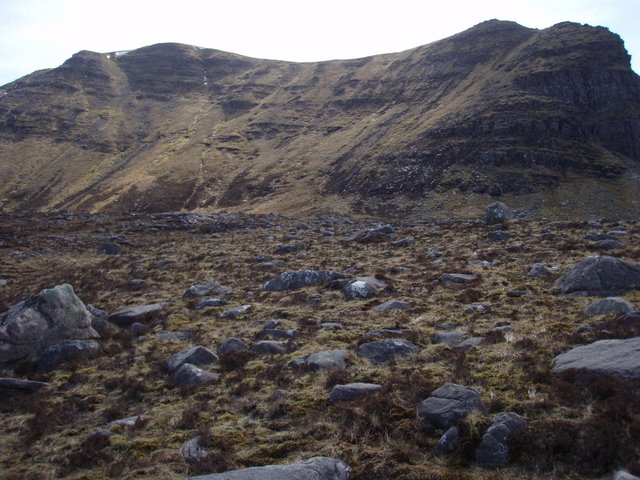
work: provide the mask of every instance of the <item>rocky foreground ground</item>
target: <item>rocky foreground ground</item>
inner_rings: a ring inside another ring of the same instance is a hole
[[[0,470],[6,479],[184,478],[250,468],[214,478],[255,479],[476,479],[627,478],[640,474],[640,245],[640,223],[602,220],[567,222],[508,220],[497,210],[487,219],[398,224],[328,216],[313,220],[231,214],[168,214],[129,216],[61,214],[0,216],[0,413]]]

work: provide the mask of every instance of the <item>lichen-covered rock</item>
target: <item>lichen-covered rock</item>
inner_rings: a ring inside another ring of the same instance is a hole
[[[283,272],[277,277],[267,282],[263,285],[263,290],[270,291],[276,291],[297,290],[312,285],[330,282],[345,277],[342,274],[331,271],[305,270],[301,271]]]
[[[291,366],[295,368],[304,368],[312,371],[337,369],[345,367],[348,354],[347,350],[341,349],[318,352],[308,355],[295,358],[291,363]]]
[[[563,276],[557,279],[554,284],[564,294],[605,296],[619,295],[631,289],[640,288],[640,265],[632,264],[610,256],[591,256],[583,260]]]
[[[245,342],[238,338],[234,337],[230,337],[222,342],[218,348],[218,352],[220,355],[224,355],[241,351],[245,351],[249,349],[249,346]]]
[[[208,349],[202,346],[196,346],[191,348],[174,353],[167,362],[167,368],[169,372],[174,372],[180,368],[183,364],[188,363],[198,366],[212,364],[218,361],[217,355]]]
[[[460,428],[456,426],[453,426],[446,431],[438,441],[434,449],[437,454],[443,455],[447,455],[452,453],[457,450],[459,446],[461,441]]]
[[[284,342],[269,340],[264,340],[256,343],[251,346],[249,350],[252,352],[260,354],[282,354],[287,353],[288,349],[286,343]]]
[[[496,415],[491,426],[483,436],[480,444],[476,450],[475,455],[477,463],[483,466],[494,467],[508,464],[511,445],[515,436],[526,428],[527,424],[525,419],[519,415],[513,412],[503,412]]]
[[[603,299],[595,301],[595,302],[585,309],[585,314],[591,316],[611,314],[624,314],[635,310],[634,304],[620,297],[608,297]]]
[[[374,277],[358,277],[345,283],[343,288],[347,299],[365,298],[369,298],[374,296],[387,285],[385,281]]]
[[[218,374],[201,369],[189,363],[185,363],[176,371],[170,376],[170,383],[175,386],[189,388],[206,385],[218,381],[220,376]]]
[[[514,217],[513,213],[504,203],[500,202],[494,202],[486,207],[485,214],[485,224],[492,225],[506,222]]]
[[[199,283],[192,285],[186,289],[183,295],[183,299],[187,299],[201,297],[213,294],[218,294],[216,295],[232,292],[233,288],[228,286],[224,286],[216,281],[210,280],[206,280]]]
[[[44,350],[38,364],[38,369],[45,371],[52,370],[60,364],[71,360],[75,360],[83,358],[87,358],[97,353],[99,349],[99,343],[93,340],[65,340],[51,346]]]
[[[72,339],[84,340],[99,337],[98,333],[91,327],[92,316],[85,305],[76,295],[70,284],[63,284],[50,289],[46,289],[24,301],[15,305],[0,318],[0,363],[6,363],[24,360],[37,361],[45,349],[62,341]]]
[[[285,465],[270,465],[258,467],[254,467],[220,473],[190,477],[190,480],[348,480],[351,470],[347,464],[340,460],[335,458],[321,457],[315,457],[302,462]]]
[[[385,313],[391,310],[399,310],[411,308],[412,304],[409,302],[396,299],[392,299],[385,302],[372,308],[372,311],[376,313]]]
[[[357,383],[353,383],[342,385],[338,384],[333,387],[330,394],[330,401],[333,403],[356,400],[372,394],[380,390],[382,387],[378,384],[355,382]]]
[[[128,307],[120,309],[110,315],[109,316],[109,321],[120,327],[128,327],[135,322],[147,322],[154,318],[163,308],[162,304],[156,303],[154,304],[150,304],[132,307]]]
[[[480,398],[480,394],[472,388],[455,384],[447,384],[432,392],[431,396],[421,402],[417,409],[417,414],[418,418],[423,425],[428,425],[441,430],[445,430],[456,425],[474,410],[484,412],[485,408]]]
[[[252,305],[248,304],[243,305],[224,311],[220,316],[225,319],[232,320],[238,319],[246,314],[252,309]]]
[[[553,372],[558,374],[568,370],[578,370],[587,375],[611,375],[640,384],[640,337],[621,340],[616,339],[610,340],[601,340],[587,345],[576,347],[555,357],[553,364]]]
[[[405,339],[393,339],[385,341],[364,343],[358,347],[358,356],[360,356],[368,359],[374,363],[382,363],[396,356],[412,356],[417,354],[419,349],[415,344]]]

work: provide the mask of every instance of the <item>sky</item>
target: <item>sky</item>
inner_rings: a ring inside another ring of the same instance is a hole
[[[341,58],[354,58],[409,49],[447,37],[488,19],[512,20],[530,28],[545,28],[564,20],[605,26],[622,37],[630,54],[634,70],[640,73],[640,0],[385,0],[208,0],[100,0],[0,0],[0,86],[36,70],[56,67],[80,50],[107,52],[133,49],[161,42],[176,42],[217,49],[254,57],[294,61],[317,61]]]

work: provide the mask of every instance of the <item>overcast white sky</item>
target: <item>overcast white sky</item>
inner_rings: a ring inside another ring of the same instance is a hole
[[[0,86],[38,69],[57,67],[78,50],[89,50],[103,52],[133,49],[161,42],[177,42],[218,49],[255,57],[299,61],[316,61],[337,58],[353,58],[408,49],[450,36],[488,19],[512,20],[528,27],[544,28],[565,20],[604,26],[621,35],[630,53],[635,71],[640,73],[640,0],[481,0],[467,1],[445,0],[325,0],[321,1],[289,0],[114,0],[104,1],[82,0],[0,0]]]

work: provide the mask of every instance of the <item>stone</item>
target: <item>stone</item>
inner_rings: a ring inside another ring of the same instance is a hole
[[[100,254],[111,255],[116,255],[120,253],[121,247],[119,244],[112,242],[105,242],[98,247],[98,253]]]
[[[158,315],[163,309],[163,305],[158,303],[148,304],[139,306],[123,308],[109,315],[109,321],[120,327],[128,327],[135,322],[148,322]]]
[[[614,296],[636,288],[640,288],[640,265],[629,263],[610,256],[590,256],[583,260],[563,276],[555,281],[554,286],[559,289],[561,293],[586,296]]]
[[[51,346],[44,350],[38,364],[38,369],[42,371],[48,371],[53,369],[60,364],[71,360],[75,360],[83,358],[88,358],[96,354],[99,349],[99,343],[93,340],[65,340]]]
[[[288,352],[287,346],[285,342],[282,342],[270,340],[264,340],[256,343],[252,345],[249,349],[252,352],[260,354],[283,354]]]
[[[372,308],[372,311],[376,313],[385,313],[391,310],[398,310],[412,308],[412,303],[404,301],[395,299],[393,299],[383,303]]]
[[[271,270],[281,266],[285,263],[284,261],[279,259],[275,259],[275,260],[268,261],[259,263],[257,266],[260,270]]]
[[[188,332],[184,332],[162,331],[164,332],[159,332],[155,334],[155,338],[164,341],[181,341],[188,340],[192,335]]]
[[[369,298],[378,294],[378,292],[386,287],[386,281],[378,279],[374,277],[358,277],[356,278],[345,282],[343,287],[345,294],[348,299]]]
[[[640,385],[640,337],[625,339],[601,340],[590,344],[576,347],[555,357],[552,371],[557,374],[570,370],[577,370],[589,375],[609,375],[628,380]]]
[[[108,318],[109,316],[107,312],[88,304],[86,306],[91,315],[91,325],[93,329],[98,333],[100,337],[105,338],[110,337],[111,333],[111,326],[109,323]]]
[[[351,470],[347,464],[340,460],[335,458],[321,457],[314,457],[308,460],[297,463],[285,465],[270,465],[230,471],[222,473],[218,473],[189,477],[189,480],[348,480]]]
[[[611,314],[623,314],[636,310],[633,304],[621,297],[609,297],[593,302],[590,306],[585,309],[585,314],[591,316]]]
[[[207,458],[208,452],[206,448],[200,444],[201,436],[196,436],[183,444],[181,448],[181,454],[186,462],[192,464],[201,462]]]
[[[405,248],[410,246],[414,244],[414,239],[410,237],[405,238],[395,241],[394,240],[391,244],[392,246],[398,248]]]
[[[525,419],[519,415],[513,412],[503,412],[496,415],[492,424],[484,435],[475,453],[476,462],[482,466],[491,467],[495,467],[506,465],[509,460],[510,449],[513,438],[519,433],[526,429],[527,424]]]
[[[624,249],[625,245],[620,240],[616,239],[604,239],[594,243],[594,247],[599,249],[606,250],[615,250]]]
[[[238,319],[239,318],[247,313],[252,309],[252,305],[248,304],[233,308],[222,313],[221,318],[232,320]]]
[[[249,349],[248,345],[240,339],[235,337],[230,337],[222,342],[218,348],[218,352],[220,355],[224,355],[242,351],[245,351]]]
[[[472,274],[454,273],[445,273],[440,277],[444,283],[448,283],[465,284],[475,282],[478,278],[477,276]]]
[[[222,286],[219,282],[210,280],[206,280],[199,283],[192,285],[186,289],[183,295],[183,299],[187,299],[206,296],[212,294],[222,294],[232,292],[234,288],[227,286]]]
[[[171,375],[170,382],[173,386],[186,388],[190,388],[202,386],[216,382],[219,380],[219,375],[199,368],[194,365],[187,363],[185,363]]]
[[[347,237],[347,240],[353,241],[364,244],[377,243],[389,240],[395,238],[395,230],[389,225],[384,225],[377,228],[367,230],[355,233]]]
[[[432,392],[431,396],[421,402],[417,409],[417,415],[419,420],[423,425],[432,427],[441,430],[446,430],[453,426],[457,425],[473,411],[485,412],[485,408],[480,398],[480,394],[472,388],[455,384],[446,384]]]
[[[0,380],[0,395],[8,396],[23,393],[32,393],[49,386],[49,383],[36,381],[13,378],[1,377]]]
[[[291,363],[291,366],[300,368],[304,368],[312,371],[325,370],[331,370],[343,368],[346,366],[346,361],[348,354],[347,350],[337,349],[318,352],[310,355],[295,358]]]
[[[274,252],[276,254],[285,254],[298,252],[303,250],[307,247],[304,243],[300,242],[299,243],[283,244],[278,245]]]
[[[205,308],[216,307],[227,305],[227,301],[219,298],[210,297],[202,300],[196,303],[194,307],[197,311]]]
[[[128,281],[127,286],[129,289],[134,290],[138,289],[144,285],[145,281],[142,279],[132,279]]]
[[[267,291],[276,291],[297,290],[312,285],[326,283],[339,279],[344,278],[343,274],[331,271],[305,270],[301,271],[283,272],[277,277],[266,282],[262,288]]]
[[[219,360],[216,354],[202,346],[197,346],[174,353],[167,362],[167,370],[171,373],[179,369],[183,364],[187,363],[198,366],[211,364],[215,363]]]
[[[337,322],[324,322],[319,325],[320,328],[326,330],[338,330],[344,328],[344,324]]]
[[[132,336],[135,337],[139,337],[145,335],[150,332],[150,328],[148,325],[138,322],[134,322],[130,327],[130,331]]]
[[[616,472],[615,472],[613,476],[613,480],[640,480],[640,477],[633,475],[626,471],[621,470]]]
[[[494,202],[486,207],[485,212],[485,223],[488,225],[493,225],[506,222],[509,220],[514,218],[514,214],[504,203],[500,202]]]
[[[408,340],[402,339],[385,340],[387,341],[364,343],[358,347],[358,356],[366,358],[375,363],[381,363],[397,356],[412,356],[418,354],[419,348]]]
[[[137,428],[141,428],[148,421],[142,414],[133,416],[121,419],[115,420],[109,423],[109,427],[118,426],[123,427],[131,429]]]
[[[414,336],[417,332],[413,331],[415,330],[400,328],[384,328],[367,331],[363,336],[366,338],[386,338],[409,337]]]
[[[456,426],[453,426],[446,431],[438,441],[434,449],[437,454],[444,455],[448,455],[452,453],[457,450],[460,445],[461,441],[460,429]]]
[[[540,263],[534,263],[530,268],[530,269],[526,276],[532,278],[544,278],[553,276],[559,272],[559,268],[555,266],[548,266],[544,264]]]
[[[356,400],[372,394],[378,391],[382,388],[380,385],[369,383],[361,383],[357,382],[344,385],[335,385],[332,389],[330,395],[330,401],[333,403]]]
[[[476,347],[481,345],[484,343],[484,339],[481,337],[472,337],[463,341],[455,346],[454,348],[458,350],[463,350],[469,348]]]
[[[83,340],[100,337],[91,325],[93,318],[86,306],[76,295],[70,284],[63,284],[53,288],[44,290],[22,302],[15,305],[7,312],[0,316],[0,363],[10,363],[24,360],[34,362],[38,360],[45,349],[64,340],[73,339]]]
[[[452,345],[460,343],[464,337],[464,333],[457,331],[452,331],[448,332],[439,332],[434,335],[433,344],[441,344]]]

